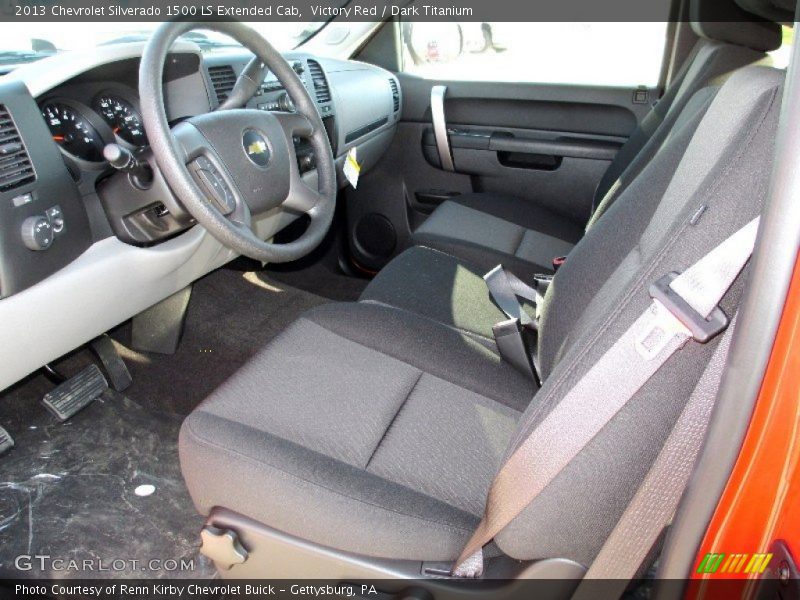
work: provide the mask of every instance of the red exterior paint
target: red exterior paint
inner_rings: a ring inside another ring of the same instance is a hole
[[[767,551],[774,540],[779,539],[786,541],[795,560],[800,558],[800,261],[795,268],[787,301],[752,419],[739,456],[695,560],[692,578],[696,580],[718,580],[720,575],[697,575],[696,570],[706,553],[754,553]],[[717,597],[713,587],[701,584],[692,586],[690,596],[701,598]],[[742,574],[734,577],[742,579],[757,577]]]

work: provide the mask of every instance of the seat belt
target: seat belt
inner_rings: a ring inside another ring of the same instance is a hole
[[[572,600],[592,600],[598,594],[590,580],[603,579],[603,596],[612,599],[621,597],[631,580],[636,577],[662,533],[671,522],[691,475],[706,433],[723,374],[736,321],[734,317],[696,387],[653,465],[572,597]]]
[[[510,318],[493,325],[493,334],[501,357],[540,384],[536,362],[530,351],[526,338],[526,332],[536,331],[538,325],[538,315],[530,316],[520,302],[519,297],[528,300],[538,309],[541,305],[545,291],[552,280],[552,276],[543,275],[535,277],[535,288],[528,285],[500,264],[483,276],[494,303]]]
[[[501,358],[541,386],[541,382],[538,373],[538,367],[530,349],[528,339],[528,330],[521,326],[519,319],[510,319],[494,324],[492,329],[497,349]]]
[[[753,250],[758,229],[759,218],[755,218],[720,244],[681,274],[669,273],[649,287],[653,302],[570,390],[553,409],[519,445],[497,474],[489,490],[483,518],[455,564],[452,574],[457,577],[479,577],[483,571],[483,547],[525,509],[660,368],[676,352],[692,338],[701,343],[707,342],[727,327],[728,319],[717,305],[746,264]]]
[[[506,270],[502,265],[498,265],[486,274],[483,278],[495,303],[509,318],[518,320],[522,327],[535,330],[537,326],[537,316],[531,317],[523,307],[517,298],[523,298],[533,303],[536,307],[540,306],[543,298],[543,291],[539,289],[539,279],[535,279],[535,287],[529,286],[512,273]]]

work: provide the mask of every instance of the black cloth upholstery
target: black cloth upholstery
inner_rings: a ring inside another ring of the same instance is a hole
[[[366,304],[324,305],[305,314],[199,406],[184,422],[179,443],[183,474],[198,510],[203,514],[220,505],[310,541],[361,554],[408,559],[450,560],[456,557],[482,513],[485,494],[520,415],[535,392],[534,385],[473,340],[391,309]],[[430,342],[419,348],[420,338]]]
[[[535,274],[551,273],[551,265],[540,265],[472,244],[450,245],[440,240],[432,249],[425,246],[413,247],[392,260],[370,283],[361,295],[361,300],[397,307],[481,337],[493,344],[492,326],[507,318],[492,301],[482,277],[499,263],[525,281],[533,281]],[[610,277],[622,258],[634,246],[657,207],[697,128],[717,92],[717,88],[705,88],[696,93],[683,109],[657,154],[657,159],[645,164],[641,173],[620,196],[618,203],[601,204],[587,236],[591,236],[593,243],[580,245],[570,254],[569,263],[574,254],[587,252],[605,257],[602,262],[595,262],[578,277],[572,278],[575,288],[571,292],[574,301],[563,310],[572,312],[575,319],[594,290],[582,284],[583,279],[601,280]],[[579,257],[579,267],[590,263]],[[623,204],[624,208],[616,209],[616,204]],[[533,314],[533,307],[527,306],[529,313]]]
[[[760,213],[767,195],[777,130],[783,73],[762,67],[749,67],[731,77],[715,97],[656,208],[628,251],[613,245],[613,236],[589,233],[557,275],[546,296],[539,332],[539,356],[544,382],[531,408],[524,414],[516,440],[523,440],[569,389],[650,304],[649,285],[665,273],[684,270]],[[571,463],[495,540],[501,550],[516,558],[568,555],[585,565],[594,558],[641,481],[717,344],[692,344],[673,357]],[[745,271],[720,305],[727,315],[732,315],[748,279]],[[616,203],[612,210],[636,211],[635,195]],[[609,254],[622,251],[610,275],[603,277]],[[603,238],[609,239],[604,251],[598,244]],[[613,235],[619,235],[622,227],[615,227]]]
[[[739,7],[748,12],[769,20],[788,24],[794,22],[795,15],[797,4],[796,0],[735,0]]]
[[[782,41],[781,27],[770,16],[768,20],[749,11],[750,7],[761,12],[769,3],[758,0],[692,0],[689,9],[689,16],[693,30],[698,36],[708,39],[741,46],[764,52],[768,52],[780,48]]]
[[[489,269],[440,251],[420,246],[409,249],[393,260],[369,285],[362,295],[362,302],[373,303],[400,308],[472,335],[490,347],[495,348],[492,325],[508,319],[490,298],[483,276]],[[535,311],[534,306],[523,304],[530,311]]]
[[[649,285],[669,271],[683,271],[760,213],[768,191],[784,74],[764,67],[749,67],[733,75],[713,98],[681,154],[679,141],[686,130],[682,126],[637,179],[579,243],[548,289],[539,328],[538,351],[544,381],[538,391],[473,335],[410,312],[372,302],[324,306],[305,314],[199,406],[183,425],[180,444],[181,465],[191,494],[201,513],[220,505],[312,542],[370,556],[444,561],[457,555],[482,512],[487,490],[498,467],[650,304]],[[562,557],[588,564],[598,552],[651,465],[716,346],[716,342],[689,345],[671,358],[518,517],[494,539],[498,549],[514,559],[525,560]],[[746,283],[746,272],[723,300],[722,309],[733,315]],[[451,268],[446,260],[437,267],[440,272]]]
[[[529,228],[519,223],[536,219],[520,207],[518,213],[524,218],[509,220],[486,211],[473,208],[458,200],[443,203],[415,233],[413,239],[415,244],[439,249],[459,255],[480,265],[504,263],[519,264],[524,271],[532,271],[538,273],[552,271],[552,258],[568,254],[579,238],[582,229],[574,224],[570,227],[565,223],[560,223],[554,218],[549,221],[549,230],[559,235],[553,235]],[[513,213],[513,206],[519,207],[526,201],[510,197],[486,196],[492,201],[485,207],[489,210],[499,209],[500,214]],[[538,215],[547,211],[537,210]]]
[[[575,244],[583,236],[583,227],[568,218],[540,206],[533,202],[526,201],[516,197],[484,193],[473,193],[452,197],[452,202],[515,224],[525,229],[534,230],[543,234]]]

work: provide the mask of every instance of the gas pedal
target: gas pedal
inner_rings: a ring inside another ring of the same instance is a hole
[[[11,449],[14,445],[13,439],[9,433],[4,428],[0,426],[0,455]]]
[[[117,391],[123,391],[129,387],[132,383],[132,378],[128,369],[110,337],[105,333],[91,342],[90,346],[102,364],[108,376],[111,386]]]
[[[43,399],[43,403],[54,416],[61,421],[65,421],[87,406],[104,392],[108,387],[108,383],[97,365],[91,364],[77,374],[46,394]]]

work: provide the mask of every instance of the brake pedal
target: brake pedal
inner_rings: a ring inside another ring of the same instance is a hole
[[[66,421],[88,405],[102,394],[108,387],[108,383],[97,365],[91,364],[77,374],[55,388],[44,396],[43,403],[48,410],[60,421]]]
[[[117,391],[121,392],[128,388],[132,383],[132,378],[128,369],[110,337],[105,333],[89,343],[91,348],[102,364],[109,378],[111,386]]]
[[[13,439],[9,433],[0,425],[0,455],[11,449],[14,445]]]

